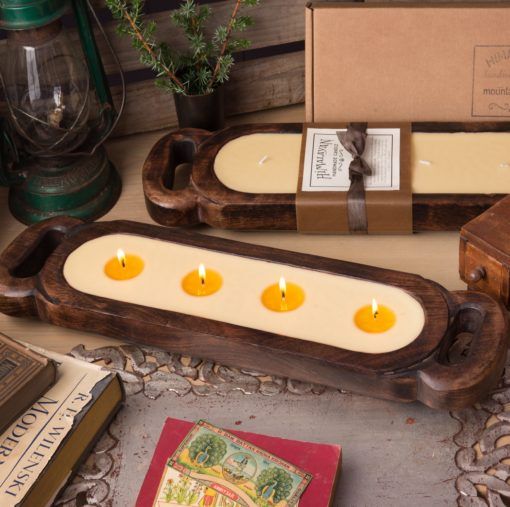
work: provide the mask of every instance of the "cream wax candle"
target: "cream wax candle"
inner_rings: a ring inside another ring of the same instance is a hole
[[[411,144],[412,193],[422,194],[431,193],[471,193],[475,194],[510,193],[510,133],[413,133]],[[227,143],[218,153],[215,159],[214,168],[216,175],[225,186],[233,190],[250,193],[296,193],[299,172],[301,145],[301,134],[258,133],[242,136]]]
[[[370,353],[382,353],[397,350],[413,342],[421,333],[425,320],[424,310],[416,299],[401,289],[383,284],[294,267],[279,263],[247,258],[130,234],[111,234],[88,241],[72,252],[64,263],[64,276],[71,287],[84,293],[109,299],[211,319],[349,350]],[[301,305],[291,311],[273,311],[264,306],[260,298],[264,290],[283,277],[302,289],[304,297]],[[128,252],[136,252],[144,259],[144,269],[135,277],[120,283],[107,275],[104,270],[105,264],[120,244]],[[394,326],[382,333],[366,333],[355,324],[355,314],[371,302],[374,297],[380,305],[391,309],[395,316]],[[183,290],[182,279],[189,273],[194,273],[202,263],[206,266],[212,266],[222,277],[221,289],[205,297],[194,297]]]

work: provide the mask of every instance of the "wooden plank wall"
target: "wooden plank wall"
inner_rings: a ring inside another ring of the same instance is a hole
[[[254,25],[245,34],[252,42],[250,49],[237,55],[231,79],[226,88],[226,112],[230,115],[304,102],[304,11],[307,0],[263,0],[258,7],[247,9],[254,20]],[[124,114],[114,134],[121,135],[175,126],[177,122],[172,96],[155,87],[152,72],[140,64],[137,52],[133,49],[129,38],[118,36],[115,32],[115,23],[101,0],[97,4],[97,10],[104,27],[122,64],[127,83],[127,98]],[[187,48],[182,36],[169,19],[169,7],[175,7],[179,2],[164,0],[148,0],[146,6],[149,18],[158,23],[158,38],[178,50]],[[229,18],[233,4],[232,0],[202,1],[202,3],[210,3],[214,13],[210,23],[211,29]],[[101,36],[98,32],[97,37],[104,60],[107,74],[113,77],[112,82],[117,82],[115,65]],[[120,87],[114,84],[113,90],[116,100],[120,95]],[[71,30],[73,38],[78,36]]]
[[[237,114],[304,102],[304,21],[306,0],[261,0],[260,6],[244,9],[254,18],[254,25],[243,34],[253,42],[248,50],[235,55],[236,61],[230,80],[226,87],[226,110],[228,115]],[[154,84],[152,71],[144,67],[139,61],[138,53],[132,48],[129,37],[119,37],[115,31],[116,24],[104,4],[104,0],[93,0],[99,19],[121,62],[127,85],[127,94],[124,112],[114,134],[118,136],[176,126],[177,122],[172,96],[157,88]],[[187,48],[182,36],[170,21],[169,12],[180,4],[179,0],[146,0],[147,18],[155,20],[158,26],[157,37],[177,50]],[[117,68],[100,31],[96,28],[95,33],[111,84],[115,101],[119,100],[121,93]],[[217,25],[228,20],[234,4],[233,0],[201,0],[202,4],[210,4],[213,9],[213,15],[210,21],[210,32]],[[74,21],[70,15],[64,19],[69,35],[75,42],[79,39],[74,26]],[[1,34],[0,48],[5,58],[5,34]]]
[[[232,115],[304,102],[304,48],[305,6],[311,0],[261,0],[259,7],[248,9],[255,23],[245,34],[252,42],[251,49],[235,56],[237,61],[225,91],[227,115]],[[106,30],[122,63],[128,81],[126,111],[115,133],[121,135],[175,126],[177,122],[173,102],[173,98],[155,87],[150,70],[146,69],[139,63],[137,53],[131,48],[129,39],[118,37],[114,32],[114,25],[102,0],[95,0]],[[158,36],[177,49],[185,47],[183,39],[169,20],[169,10],[178,6],[179,0],[147,0],[148,17],[158,21]],[[211,21],[213,27],[229,18],[234,0],[201,0],[201,4],[210,3],[214,13]],[[101,48],[104,55],[107,71],[114,72],[112,63],[103,44]],[[118,87],[114,87],[114,91],[118,97]],[[345,0],[325,0],[333,2]]]
[[[230,81],[226,87],[226,109],[228,115],[232,115],[304,102],[304,41],[305,7],[309,0],[262,0],[258,7],[248,9],[255,23],[245,34],[252,42],[250,49],[236,55],[236,62]],[[127,83],[127,100],[123,116],[115,132],[117,136],[176,126],[177,122],[172,96],[155,87],[151,70],[140,64],[137,52],[133,49],[129,38],[118,36],[115,32],[115,24],[103,0],[93,0],[100,20],[122,64]],[[170,21],[169,12],[180,4],[179,0],[146,0],[147,17],[156,21],[158,25],[158,37],[177,50],[185,48],[185,41]],[[100,33],[96,29],[96,35],[116,101],[120,96],[119,78],[112,58]],[[201,4],[210,3],[214,13],[210,24],[212,28],[218,24],[225,23],[231,12],[234,0],[201,0]],[[65,20],[71,39],[77,40],[77,34],[73,26],[73,21],[70,17]],[[6,42],[0,39],[0,50]]]

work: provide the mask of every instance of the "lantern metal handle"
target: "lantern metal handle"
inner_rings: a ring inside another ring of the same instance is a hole
[[[9,186],[21,183],[26,178],[26,174],[22,171],[10,170],[19,160],[19,155],[16,146],[8,129],[6,121],[2,118],[0,118],[0,186]]]
[[[72,6],[76,17],[79,30],[80,38],[84,51],[88,57],[87,62],[101,106],[107,112],[106,116],[108,124],[106,132],[101,137],[86,154],[93,154],[96,150],[110,135],[117,125],[124,109],[126,98],[126,89],[125,80],[121,63],[90,1],[91,0],[71,0]],[[104,39],[118,69],[120,77],[122,91],[120,108],[115,114],[115,109],[112,96],[108,86],[106,76],[97,45],[90,29],[87,7]],[[83,155],[83,152],[75,152],[70,155]]]
[[[93,143],[91,138],[96,136],[89,136],[88,149],[59,154],[72,157],[93,155],[98,148],[110,135],[117,125],[125,106],[126,92],[125,80],[121,63],[94,9],[89,0],[69,0],[76,18],[81,45],[86,57],[87,65],[89,72],[88,78],[92,80],[100,106],[100,116],[103,124],[97,129],[101,130],[105,129]],[[102,35],[118,69],[121,83],[121,102],[119,108],[116,112],[113,100],[107,83],[107,79],[97,45],[93,35],[89,17],[89,10]],[[64,135],[49,147],[39,147],[39,151],[31,154],[41,157],[48,156],[55,156],[54,150],[66,139],[78,121],[82,113],[83,107],[75,121]],[[24,133],[25,137],[30,138],[13,115],[12,119],[20,132]],[[1,85],[6,89],[3,78],[0,74]],[[6,95],[9,108],[14,108]],[[36,118],[31,118],[35,121],[40,121]]]

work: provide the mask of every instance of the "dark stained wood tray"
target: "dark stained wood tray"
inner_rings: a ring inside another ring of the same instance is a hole
[[[124,221],[85,224],[76,219],[59,217],[30,227],[13,240],[0,257],[0,311],[13,316],[36,317],[59,326],[99,333],[117,338],[160,347],[169,351],[212,360],[231,365],[326,385],[372,396],[406,402],[418,400],[431,407],[456,409],[470,405],[484,397],[498,382],[506,357],[508,328],[506,314],[500,305],[485,294],[473,292],[449,292],[437,284],[419,276],[346,262],[204,236],[191,232]],[[68,258],[77,248],[93,239],[118,233],[140,236],[198,248],[205,251],[262,260],[307,270],[375,282],[399,288],[411,295],[423,308],[425,323],[419,336],[402,348],[384,353],[362,353],[242,326],[92,295],[72,288],[64,277],[64,266]]]
[[[214,134],[202,130],[186,129],[167,134],[155,144],[143,166],[143,186],[147,208],[152,218],[158,223],[168,226],[190,226],[204,223],[217,228],[257,230],[263,229],[296,230],[295,194],[259,194],[239,192],[228,188],[215,176],[214,161],[218,152],[226,143],[240,136],[256,133],[301,133],[303,124],[252,124],[227,128]],[[413,227],[415,231],[435,231],[458,230],[467,222],[479,215],[502,198],[503,194],[413,194]],[[413,132],[493,132],[510,130],[508,122],[493,123],[425,123],[413,124]],[[180,163],[193,163],[189,184],[185,189],[173,190],[175,169]]]

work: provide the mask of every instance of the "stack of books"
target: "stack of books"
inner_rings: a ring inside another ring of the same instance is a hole
[[[73,475],[122,404],[124,397],[122,384],[118,376],[98,366],[80,361],[68,356],[61,355],[16,342],[0,334],[0,506],[5,507],[38,507],[51,504]]]
[[[51,504],[70,480],[123,403],[125,396],[121,380],[118,375],[96,365],[20,343],[0,335],[0,507],[38,507]],[[337,480],[340,474],[342,453],[339,445],[312,443],[238,431],[227,431],[202,420],[195,424],[182,420],[167,418],[135,507],[333,507]]]

